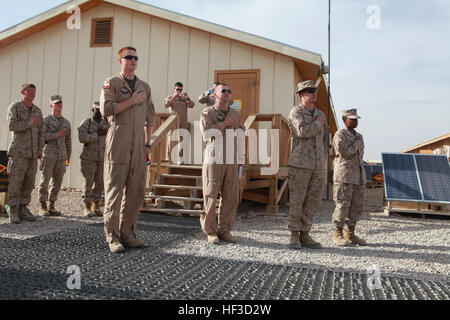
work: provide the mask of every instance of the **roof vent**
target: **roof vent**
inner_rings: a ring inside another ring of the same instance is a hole
[[[92,19],[91,36],[91,47],[111,47],[112,45],[113,21],[113,17],[109,18],[104,18]]]

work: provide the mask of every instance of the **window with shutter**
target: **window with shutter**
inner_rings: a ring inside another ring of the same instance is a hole
[[[113,17],[110,18],[104,18],[92,19],[91,36],[91,47],[112,47],[113,23]]]

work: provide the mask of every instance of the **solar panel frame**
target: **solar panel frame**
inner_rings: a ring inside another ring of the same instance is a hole
[[[428,155],[420,154],[396,153],[382,153],[382,165],[385,184],[385,194],[386,200],[390,201],[407,202],[427,203],[438,204],[450,204],[450,200],[436,200],[425,197],[423,187],[423,180],[425,176],[424,175],[421,180],[420,171],[417,163],[416,156],[426,156],[441,157],[445,157],[447,161],[447,164],[450,168],[450,164],[445,156],[441,155],[437,155],[427,154]],[[388,190],[390,186],[390,181],[391,177],[386,171],[385,156],[394,155],[405,157],[405,158],[410,157],[414,164],[414,174],[411,174],[411,179],[414,179],[414,175],[417,182],[415,197],[405,198],[390,197]],[[420,200],[419,197],[417,191],[420,193]]]

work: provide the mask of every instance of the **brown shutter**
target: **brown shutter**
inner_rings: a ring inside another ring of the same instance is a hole
[[[92,19],[91,34],[91,47],[112,47],[113,23],[113,17],[110,18],[104,18]]]

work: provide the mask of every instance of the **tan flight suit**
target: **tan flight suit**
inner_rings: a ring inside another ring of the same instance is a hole
[[[334,162],[334,171],[333,180],[334,184],[333,193],[333,199],[336,205],[332,218],[333,222],[339,227],[343,227],[345,222],[350,227],[355,226],[363,211],[366,179],[365,174],[363,158],[364,150],[364,143],[362,135],[355,131],[355,134],[351,133],[347,128],[343,128],[336,133],[333,139],[333,145],[336,155]]]
[[[101,130],[107,131],[109,127],[108,121],[104,118],[99,122],[95,121],[91,117],[83,121],[78,128],[78,136],[80,143],[84,144],[82,152],[80,156],[81,170],[84,180],[82,197],[84,202],[93,202],[101,200],[104,189],[103,171],[104,165],[104,158],[106,135],[98,135],[98,131]]]
[[[215,97],[214,96],[210,90],[208,90],[204,92],[198,97],[198,102],[202,104],[206,104],[209,107],[215,105],[216,101]],[[232,106],[234,102],[233,98],[230,95],[230,99],[229,106]]]
[[[245,156],[242,152],[238,154],[237,142],[235,137],[234,148],[234,164],[226,164],[226,130],[239,129],[245,130],[242,124],[241,114],[230,107],[228,112],[230,117],[237,119],[236,124],[232,127],[225,129],[222,123],[225,118],[224,113],[220,111],[219,107],[216,105],[205,109],[202,111],[200,127],[203,139],[206,145],[202,169],[204,207],[204,211],[200,217],[200,221],[203,232],[210,235],[220,233],[224,234],[231,231],[234,227],[237,209],[239,202],[239,189],[238,160],[243,163]],[[215,139],[205,137],[205,132],[210,129],[218,129],[222,134],[223,139],[221,144]],[[218,155],[213,154],[214,146],[223,150],[223,155],[222,164],[207,164]],[[216,225],[216,201],[220,191],[221,199],[218,220]]]
[[[71,133],[71,126],[69,121],[63,117],[57,118],[52,114],[44,118],[43,132],[46,143],[43,153],[43,157],[40,164],[40,170],[41,172],[39,190],[39,201],[42,202],[50,201],[55,202],[58,196],[66,169],[66,160],[70,159],[72,150]],[[58,130],[64,130],[68,133],[63,137],[58,137]],[[51,179],[51,184],[50,197],[48,191],[48,186]]]
[[[7,196],[7,204],[11,207],[19,205],[28,205],[31,201],[31,193],[35,186],[35,181],[37,170],[37,163],[38,153],[43,151],[44,146],[43,125],[43,117],[40,108],[33,104],[30,109],[22,101],[9,105],[7,118],[9,129],[13,134],[8,150],[8,166],[7,170],[9,177],[9,182]],[[32,125],[31,117],[38,117],[41,119],[38,124]]]
[[[326,122],[323,126],[315,117],[322,116],[325,120],[325,115],[317,107],[310,111],[301,104],[291,109],[288,120],[293,139],[292,149],[288,163],[288,171],[290,196],[289,222],[288,227],[289,231],[302,232],[310,232],[314,219],[314,217],[320,206],[323,193],[323,188],[326,181],[326,157],[325,150],[328,132]]]
[[[171,113],[173,113],[178,114],[180,122],[180,128],[186,129],[188,130],[190,129],[190,125],[188,121],[187,112],[188,108],[193,108],[195,104],[192,100],[187,100],[183,97],[180,97],[171,103],[170,104],[170,99],[174,96],[168,96],[164,101],[164,106],[169,109]]]
[[[121,238],[136,237],[136,225],[144,202],[146,173],[146,144],[144,127],[153,126],[155,113],[151,95],[151,90],[148,84],[136,77],[135,91],[143,91],[148,98],[141,103],[133,106],[119,114],[116,114],[117,104],[129,100],[132,96],[131,89],[121,73],[118,75],[107,79],[101,92],[100,103],[100,109],[103,116],[111,119],[110,128],[106,137],[104,173],[105,198],[104,226],[107,243],[120,242]]]

